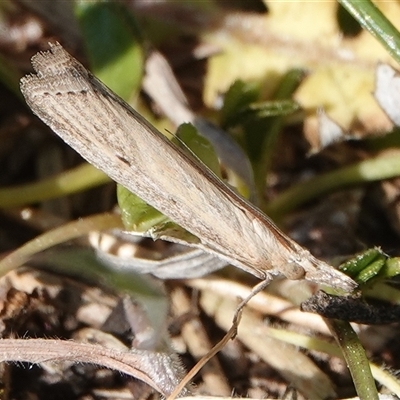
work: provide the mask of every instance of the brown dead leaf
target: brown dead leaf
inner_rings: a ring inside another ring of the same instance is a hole
[[[310,399],[325,398],[335,396],[335,391],[332,383],[328,377],[306,356],[298,352],[298,349],[288,344],[283,344],[279,340],[269,337],[264,333],[265,325],[261,317],[257,314],[245,308],[243,312],[240,325],[237,336],[247,347],[257,352],[258,356],[278,371],[284,377],[290,381],[292,386],[301,392],[305,397]],[[231,317],[236,309],[237,303],[227,298],[220,298],[211,292],[203,291],[201,299],[201,304],[204,310],[208,315],[212,315],[218,325],[223,329],[228,330],[231,325]],[[312,385],[308,384],[311,380],[314,384]]]

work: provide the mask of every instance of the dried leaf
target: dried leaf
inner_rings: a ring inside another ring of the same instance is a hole
[[[0,362],[28,362],[33,363],[69,361],[76,363],[91,363],[114,369],[143,381],[164,396],[169,395],[180,381],[184,374],[178,360],[168,354],[136,350],[124,352],[95,345],[63,340],[37,339],[1,339],[0,344]],[[188,395],[190,390],[186,389],[181,394]]]
[[[243,15],[239,17],[227,16],[214,33],[207,35],[206,40],[221,47],[221,52],[210,59],[205,88],[205,102],[214,107],[221,92],[226,92],[231,84],[237,79],[248,80],[257,80],[263,85],[265,96],[271,94],[283,73],[291,68],[301,66],[309,69],[309,74],[297,91],[294,99],[303,107],[307,115],[305,128],[308,135],[315,136],[319,130],[316,112],[322,106],[329,117],[346,131],[354,131],[361,135],[388,130],[392,125],[371,96],[374,80],[373,73],[377,60],[394,63],[386,51],[368,32],[362,31],[355,37],[345,37],[341,31],[337,17],[337,3],[333,1],[327,2],[267,2],[269,13],[261,16]],[[398,28],[400,19],[400,5],[395,2],[378,2],[377,6]]]

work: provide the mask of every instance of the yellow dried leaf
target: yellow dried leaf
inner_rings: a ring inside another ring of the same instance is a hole
[[[344,37],[337,21],[337,1],[298,1],[284,2],[266,1],[269,11],[266,15],[227,15],[217,30],[207,36],[206,40],[221,47],[222,51],[209,60],[204,96],[206,103],[211,106],[217,103],[219,95],[224,92],[236,79],[255,80],[262,82],[267,97],[273,92],[281,76],[290,68],[303,68],[309,73],[295,94],[295,98],[306,112],[305,131],[311,142],[315,142],[315,138],[319,133],[317,110],[323,108],[328,116],[347,132],[361,136],[391,129],[392,124],[373,98],[374,84],[374,73],[377,62],[381,61],[396,65],[381,44],[367,32],[363,31],[355,37]],[[400,29],[400,2],[376,2],[378,7]]]

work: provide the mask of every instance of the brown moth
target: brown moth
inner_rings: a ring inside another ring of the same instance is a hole
[[[269,218],[225,184],[204,165],[186,154],[155,129],[140,115],[96,78],[58,44],[52,44],[49,51],[36,54],[31,61],[36,74],[24,77],[21,81],[21,90],[30,108],[67,143],[91,163],[188,231],[198,237],[203,249],[244,270],[262,279],[266,279],[272,274],[280,273],[291,279],[303,279],[349,291],[355,288],[355,282],[324,262],[316,258],[277,228]]]

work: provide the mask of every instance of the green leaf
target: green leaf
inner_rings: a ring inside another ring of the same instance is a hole
[[[122,186],[117,184],[117,197],[119,206],[121,210],[121,216],[125,229],[140,232],[146,232],[154,226],[160,224],[166,223],[169,219],[157,210],[150,206],[137,196]]]
[[[381,281],[386,280],[400,274],[400,258],[397,257],[389,258],[378,248],[371,248],[357,255],[353,258],[347,261],[338,267],[338,269],[354,279],[360,286],[368,282],[374,285]],[[374,291],[370,293],[374,296]]]
[[[383,255],[382,251],[377,248],[373,248],[365,251],[357,255],[351,259],[339,266],[339,270],[351,277],[356,277],[361,271],[367,267],[376,260],[379,256]]]
[[[218,176],[221,178],[221,174],[219,162],[217,155],[213,147],[209,141],[204,137],[198,134],[197,129],[192,125],[188,123],[184,123],[177,128],[176,137],[180,140],[174,142],[184,149],[189,149],[190,150],[189,154],[193,156],[193,154],[199,159]],[[184,146],[181,145],[183,141]]]
[[[381,257],[374,261],[362,270],[360,272],[354,279],[359,285],[365,284],[373,278],[376,277],[381,270],[384,266],[387,259],[381,256]]]
[[[387,279],[391,278],[400,274],[400,257],[394,257],[388,259],[385,264],[381,271],[379,273],[379,277],[382,279]]]
[[[82,30],[91,70],[97,77],[127,102],[138,92],[143,73],[144,58],[141,40],[135,21],[128,9],[119,3],[111,2],[89,2],[81,0],[76,2],[75,11]]]
[[[268,101],[251,103],[237,114],[237,119],[240,120],[240,119],[259,118],[257,119],[272,117],[283,117],[292,114],[300,109],[300,106],[295,101],[291,100],[277,100],[273,101]]]
[[[224,99],[224,103],[221,112],[221,124],[224,128],[237,124],[237,113],[242,110],[251,103],[257,100],[259,96],[259,89],[257,84],[249,82],[245,82],[241,80],[236,80],[230,87],[226,93]]]

